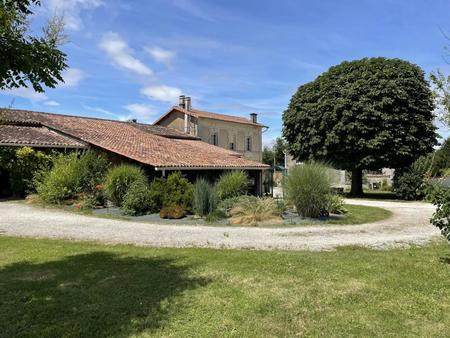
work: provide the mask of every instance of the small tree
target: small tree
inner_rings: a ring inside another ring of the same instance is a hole
[[[283,135],[288,143],[289,151],[297,160],[304,161],[314,159],[332,163],[334,167],[351,171],[352,175],[351,195],[362,195],[362,169],[375,170],[385,167],[396,168],[408,167],[415,159],[432,151],[433,147],[436,143],[436,133],[433,124],[433,96],[422,70],[417,66],[399,59],[374,58],[366,58],[350,62],[346,61],[337,66],[332,67],[313,81],[301,86],[292,98],[288,108],[283,115]]]

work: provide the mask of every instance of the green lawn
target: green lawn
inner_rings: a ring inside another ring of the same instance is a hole
[[[328,223],[333,224],[342,224],[346,225],[355,224],[361,224],[379,221],[386,219],[392,216],[392,212],[383,208],[367,206],[346,204],[345,207],[348,211],[345,218],[338,220],[329,220]]]
[[[7,337],[99,337],[114,336],[224,337],[364,336],[370,337],[447,336],[450,331],[450,246],[445,243],[437,243],[421,248],[386,251],[374,251],[358,248],[345,248],[332,252],[275,252],[198,249],[160,249],[125,246],[107,246],[85,243],[0,237],[0,337]]]

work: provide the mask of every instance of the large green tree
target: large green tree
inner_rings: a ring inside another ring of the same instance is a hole
[[[34,36],[29,34],[29,20],[33,13],[32,9],[41,4],[39,0],[0,0],[0,89],[6,89],[32,86],[35,91],[44,92],[44,86],[54,88],[58,83],[64,81],[60,73],[67,68],[66,55],[57,48],[65,38],[63,31],[63,18],[54,17],[43,29],[42,34]]]
[[[433,96],[422,70],[417,66],[399,59],[374,58],[365,58],[360,60],[345,62],[331,68],[313,81],[301,86],[291,99],[288,109],[283,114],[283,135],[288,144],[289,152],[298,160],[303,161],[312,159],[329,162],[338,168],[352,171],[352,195],[362,195],[362,169],[376,170],[384,167],[397,168],[406,167],[421,155],[429,153],[436,143],[436,133],[433,124]]]

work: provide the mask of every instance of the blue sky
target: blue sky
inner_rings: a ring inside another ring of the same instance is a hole
[[[0,105],[26,109],[117,119],[136,118],[143,122],[152,122],[174,104],[179,93],[192,96],[194,108],[245,116],[252,112],[259,112],[259,120],[271,127],[264,135],[264,142],[268,143],[281,133],[281,115],[298,86],[312,80],[331,66],[343,61],[373,56],[398,57],[420,65],[427,73],[438,68],[448,73],[450,68],[443,58],[446,41],[442,31],[450,33],[450,0],[340,0],[324,0],[318,1],[288,0],[269,1],[259,0],[150,0],[146,1],[92,0],[42,0],[43,7],[37,11],[32,26],[36,29],[53,13],[63,11],[70,40],[62,49],[68,54],[70,68],[64,75],[66,83],[56,89],[48,89],[43,95],[24,89],[0,92]],[[441,134],[449,134],[442,129]]]

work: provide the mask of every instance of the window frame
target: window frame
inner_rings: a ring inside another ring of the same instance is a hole
[[[245,143],[245,149],[247,152],[251,152],[252,150],[252,137],[250,136],[246,136]]]

